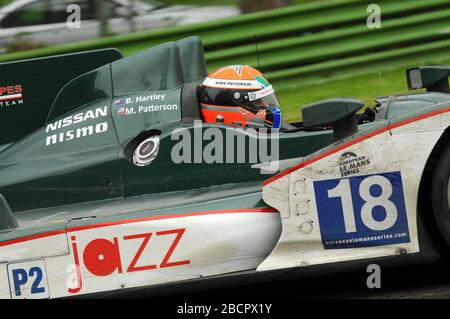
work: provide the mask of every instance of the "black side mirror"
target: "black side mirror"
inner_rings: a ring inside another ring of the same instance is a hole
[[[349,98],[337,98],[335,99],[329,99],[306,105],[302,108],[303,122],[305,128],[310,128],[328,126],[332,126],[335,140],[340,140],[357,132],[358,128],[358,123],[357,112],[364,107],[364,102],[362,101]]]
[[[426,88],[428,92],[437,92],[450,93],[448,79],[450,72],[450,66],[441,65],[434,66],[422,66],[414,68],[411,68],[406,71],[406,76],[409,90],[424,88]]]

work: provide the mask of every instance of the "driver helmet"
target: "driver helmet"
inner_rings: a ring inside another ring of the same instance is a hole
[[[280,104],[275,94],[274,88],[264,77],[262,73],[252,67],[245,65],[235,65],[220,68],[210,73],[199,87],[197,92],[201,114],[203,121],[207,123],[221,123],[246,127],[278,129],[281,127],[281,117]]]

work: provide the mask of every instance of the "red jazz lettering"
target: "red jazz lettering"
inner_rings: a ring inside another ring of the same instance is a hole
[[[160,268],[172,267],[177,266],[188,264],[191,262],[189,260],[185,260],[174,262],[169,262],[169,260],[178,244],[185,231],[185,229],[174,229],[176,230],[161,231],[157,232],[157,235],[160,236],[173,234],[177,234],[172,244],[166,254],[162,262],[161,263]]]
[[[142,239],[136,252],[126,270],[127,273],[141,271],[179,266],[190,264],[190,260],[185,260],[173,261],[171,259],[177,247],[185,232],[184,228],[161,231],[156,232],[156,237],[152,239],[153,232],[123,236],[123,240],[135,240]],[[119,239],[115,237],[111,240],[101,238],[95,239],[89,242],[85,247],[82,253],[83,262],[87,270],[92,274],[96,276],[108,276],[115,272],[122,273],[122,259],[120,249]],[[162,237],[170,235],[175,235],[171,244],[159,265],[153,264],[146,264],[140,260],[145,249],[151,246],[150,242]],[[75,236],[71,236],[75,266],[77,266],[77,277],[78,287],[74,288],[69,288],[68,293],[78,293],[82,287],[82,281],[80,269],[79,252]],[[141,266],[137,266],[138,263],[145,265]]]
[[[133,235],[123,237],[125,241],[126,240],[144,238],[139,248],[131,262],[127,270],[127,272],[141,271],[144,270],[156,269],[158,267],[155,265],[149,265],[136,267],[136,263],[137,263],[142,253],[150,240],[152,233],[147,233],[143,234]]]
[[[82,280],[80,268],[79,258],[78,254],[78,250],[77,245],[75,241],[76,240],[76,236],[71,236],[73,253],[74,255],[74,260],[76,267],[77,283],[77,287],[69,288],[68,291],[70,293],[77,293],[81,290],[82,286]]]
[[[97,276],[106,276],[112,274],[116,269],[120,274],[122,271],[122,267],[119,246],[117,238],[113,238],[113,242],[106,239],[96,239],[88,243],[84,250],[83,255],[83,260],[84,264],[89,271],[93,274]]]

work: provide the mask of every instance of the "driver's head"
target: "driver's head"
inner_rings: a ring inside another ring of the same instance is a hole
[[[199,88],[197,92],[202,116],[204,122],[213,123],[220,123],[240,125],[244,127],[264,127],[277,129],[281,127],[281,117],[280,106],[274,90],[270,84],[259,71],[249,66],[237,65],[220,68],[210,73]]]

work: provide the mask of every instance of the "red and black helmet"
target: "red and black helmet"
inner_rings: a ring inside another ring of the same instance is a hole
[[[246,127],[264,127],[277,129],[281,127],[281,117],[280,106],[274,90],[270,84],[259,71],[249,66],[236,65],[220,68],[210,73],[199,88],[197,93],[201,110],[203,121],[209,123],[221,123],[239,125]]]

